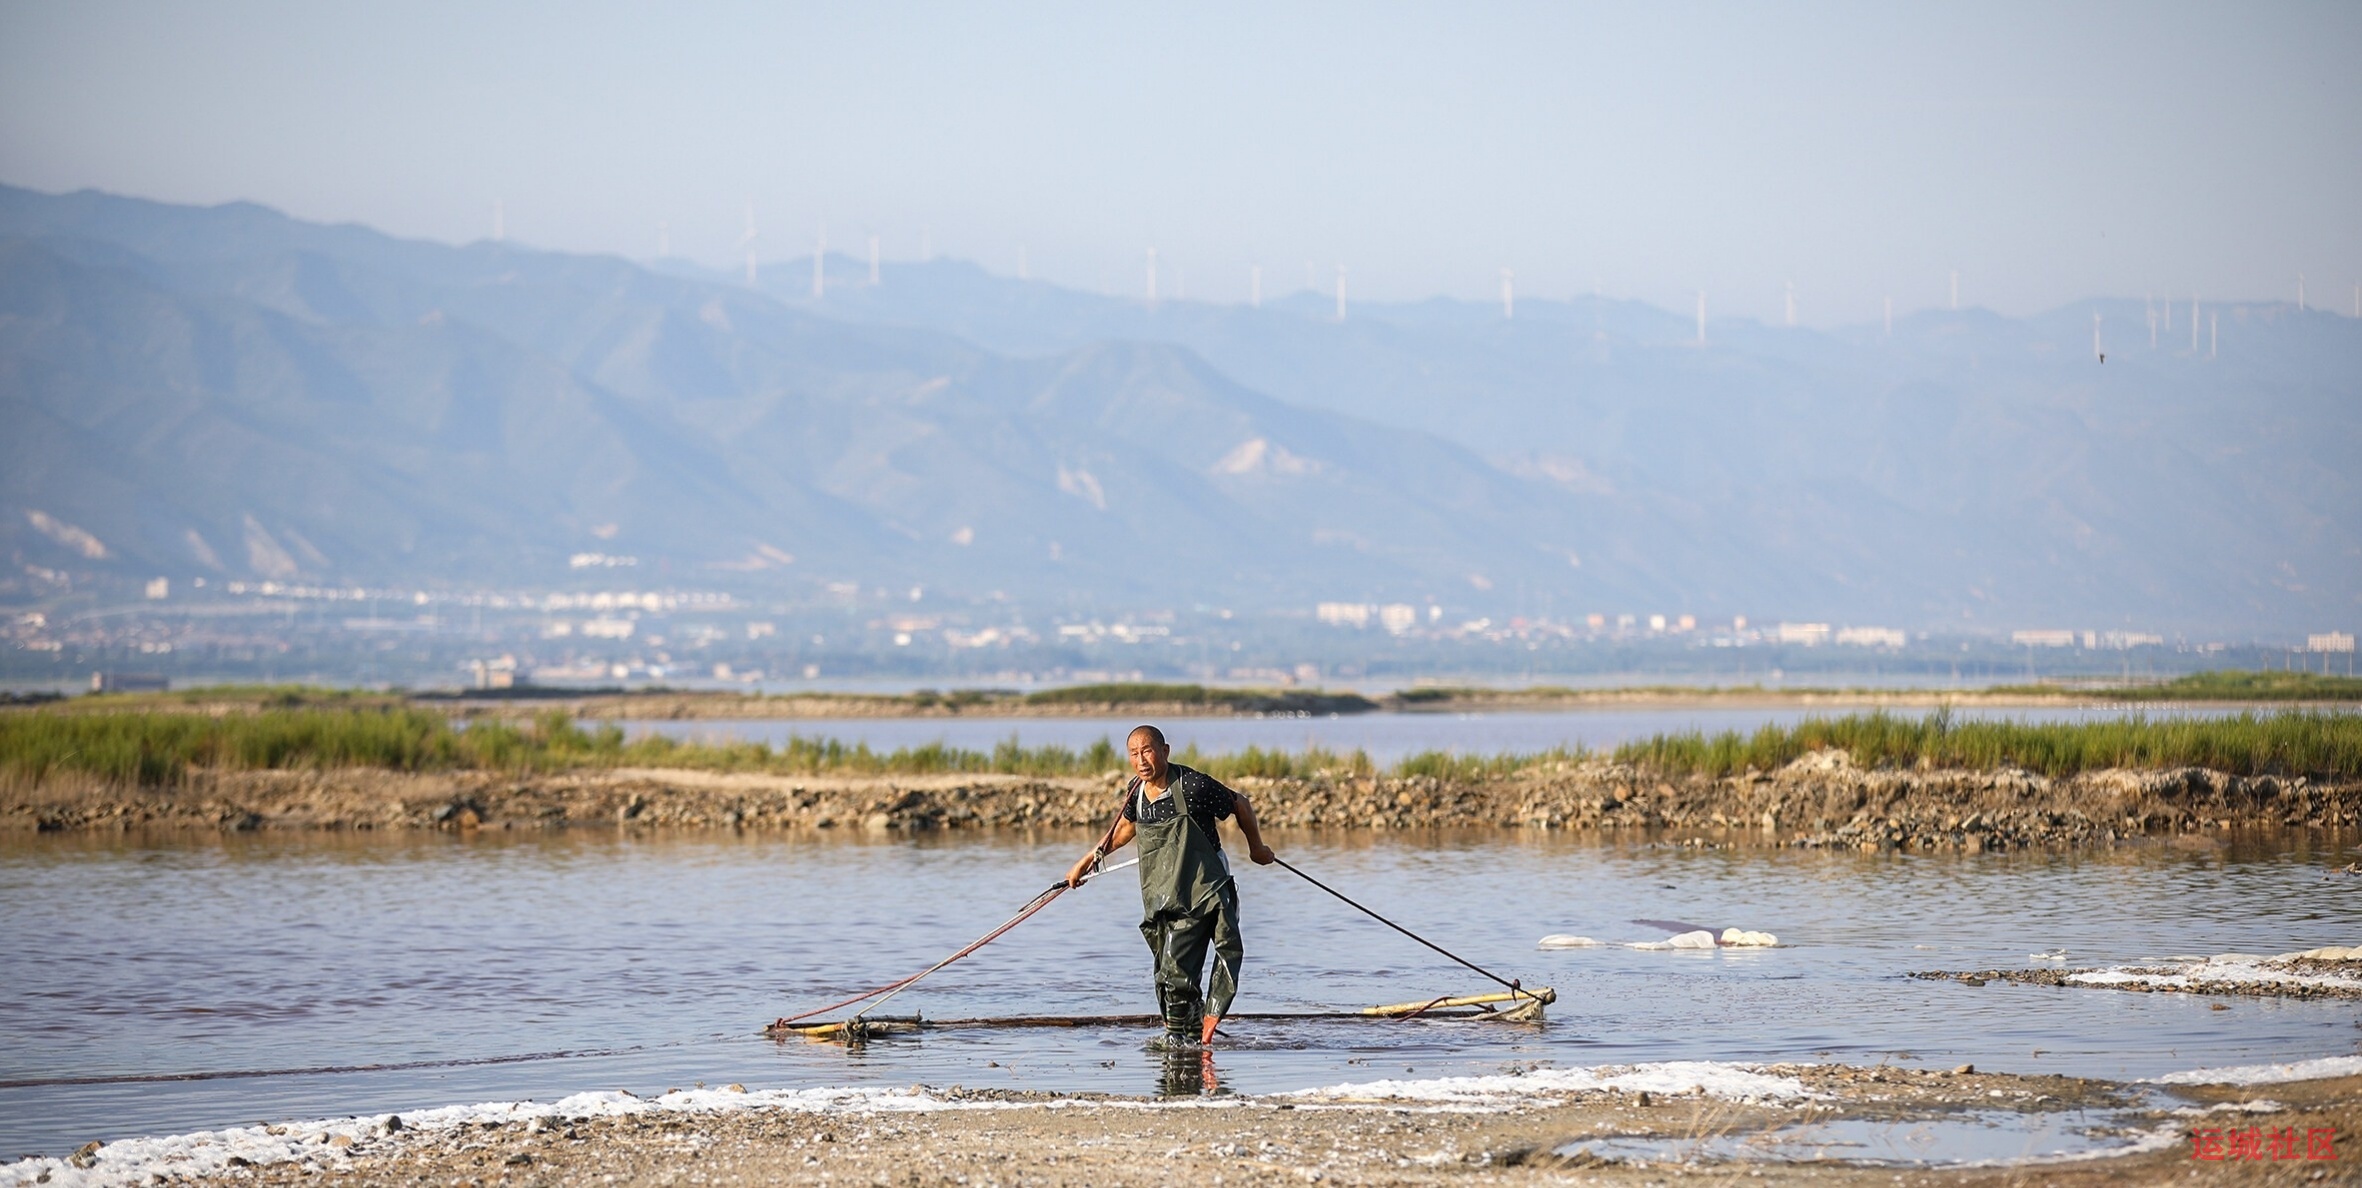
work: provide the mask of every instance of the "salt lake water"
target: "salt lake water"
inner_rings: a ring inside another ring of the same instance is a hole
[[[1787,726],[1808,717],[1867,712],[1841,708],[1689,707],[1676,706],[1553,712],[1427,713],[1159,719],[1157,723],[1177,750],[1192,746],[1213,755],[1256,747],[1294,751],[1319,746],[1342,754],[1361,749],[1382,766],[1427,750],[1467,754],[1532,753],[1563,746],[1602,749],[1663,733],[1753,731],[1768,725]],[[627,734],[658,733],[685,740],[765,741],[777,746],[791,737],[829,738],[882,751],[938,743],[984,752],[1012,738],[1029,747],[1054,745],[1080,749],[1105,738],[1117,746],[1139,718],[962,718],[850,718],[668,721],[624,721]],[[1953,710],[1953,720],[2088,721],[2122,718],[2127,712],[2116,707],[1964,707]],[[2236,708],[2167,706],[2146,710],[2150,716],[2237,714]],[[1907,709],[1892,712],[1914,719],[1928,711]]]
[[[581,830],[532,833],[18,837],[0,846],[0,943],[10,955],[0,1007],[0,1157],[65,1151],[93,1139],[610,1089],[951,1084],[1147,1094],[1171,1087],[1142,1033],[1102,1030],[936,1032],[845,1047],[761,1038],[760,1025],[921,969],[999,922],[1045,887],[1089,840],[1082,832],[856,837]],[[2029,966],[2040,952],[2082,967],[2362,942],[2362,879],[2331,874],[2358,839],[2297,836],[2161,841],[2068,854],[1900,855],[1729,848],[1491,831],[1460,833],[1281,833],[1272,839],[1290,861],[1489,968],[1560,992],[1547,1026],[1421,1022],[1240,1023],[1214,1059],[1222,1091],[1260,1093],[1355,1081],[1676,1060],[1880,1062],[2123,1078],[2355,1053],[2355,1005],[1912,980],[1910,970]],[[1001,941],[899,998],[888,1010],[940,1018],[1017,1013],[1141,1014],[1154,1010],[1130,871],[1070,894]],[[1242,1012],[1353,1007],[1491,987],[1277,869],[1240,865],[1248,951]],[[1665,930],[1640,919],[1772,931],[1783,947],[1752,951],[1538,950],[1544,934],[1661,941]]]

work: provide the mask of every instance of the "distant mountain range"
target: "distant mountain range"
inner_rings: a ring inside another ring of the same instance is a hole
[[[488,243],[452,247],[297,221],[248,203],[208,208],[0,188],[0,543],[16,567],[460,585],[715,586],[804,600],[849,583],[1046,606],[1306,608],[1315,600],[1433,602],[1457,614],[1661,611],[1973,629],[2048,624],[2186,629],[2351,627],[2362,594],[2362,322],[2270,303],[2206,307],[2195,352],[2185,300],[2153,349],[2143,302],[2089,301],[2024,320],[1964,309],[1835,333],[1715,320],[1701,346],[1690,319],[1625,301],[1421,302],[1350,307],[1300,293],[1255,308],[1129,301],[994,276],[955,261],[868,266],[833,257],[817,300],[808,260],[742,276]],[[2109,359],[2091,350],[2095,312]]]

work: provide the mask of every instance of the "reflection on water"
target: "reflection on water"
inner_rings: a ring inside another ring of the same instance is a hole
[[[1839,709],[1676,707],[1470,714],[1381,713],[1319,717],[1176,718],[1158,722],[1176,749],[1194,747],[1211,755],[1255,747],[1296,751],[1318,746],[1344,754],[1360,749],[1381,765],[1427,750],[1468,754],[1533,753],[1559,747],[1605,749],[1660,734],[1693,731],[1750,733],[1767,725],[1787,726],[1805,718],[1867,711]],[[634,720],[622,723],[628,735],[661,734],[684,740],[763,741],[779,746],[792,736],[834,739],[886,751],[935,743],[984,752],[1013,737],[1028,747],[1056,745],[1079,750],[1103,739],[1116,745],[1137,722],[1136,718],[864,718],[665,721]],[[1953,711],[1955,721],[1998,719],[2070,722],[2121,718],[2127,711],[2116,708],[2056,707],[2000,709],[1968,706]],[[2142,710],[2151,716],[2228,714],[2242,711],[2218,707],[2168,708]],[[1916,718],[1926,711],[1900,710],[1899,715]]]
[[[1147,1093],[1178,1086],[1141,1031],[940,1032],[844,1047],[760,1039],[761,1024],[921,969],[1008,916],[1089,844],[1084,833],[878,839],[704,833],[670,836],[583,830],[543,834],[233,835],[219,838],[21,837],[0,846],[0,942],[13,956],[0,1016],[1,1154],[65,1151],[87,1139],[591,1089],[930,1083]],[[1590,1065],[1678,1059],[1899,1061],[2111,1077],[2349,1053],[2357,1042],[2350,1005],[1913,981],[1908,970],[2025,965],[2028,954],[2063,949],[2078,966],[2230,951],[2279,952],[2362,939],[2362,898],[2321,871],[2352,858],[2317,840],[2265,839],[2208,848],[2142,844],[2078,855],[1908,855],[1688,848],[1521,833],[1350,834],[1280,835],[1292,862],[1484,966],[1561,993],[1547,1027],[1385,1021],[1246,1024],[1215,1058],[1220,1090],[1257,1093],[1389,1076],[1493,1073],[1509,1062]],[[934,1018],[1027,1013],[1148,1015],[1155,1008],[1128,875],[1064,897],[1032,922],[895,1001]],[[1274,868],[1242,869],[1247,952],[1240,1011],[1294,1011],[1367,1005],[1484,988],[1470,975]],[[1543,934],[1646,937],[1642,918],[1774,931],[1788,948],[1691,952],[1536,949]],[[571,1051],[544,1061],[167,1082],[24,1084],[68,1078],[369,1066]]]

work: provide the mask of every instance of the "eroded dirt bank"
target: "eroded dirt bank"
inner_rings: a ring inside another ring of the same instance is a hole
[[[2056,779],[2022,771],[1860,770],[1841,752],[1825,750],[1775,771],[1720,778],[1663,776],[1600,760],[1472,780],[1379,776],[1234,780],[1275,827],[1398,829],[1444,827],[1591,830],[1697,830],[1786,845],[1979,851],[2082,844],[2238,828],[2342,830],[2362,825],[2362,783],[2229,775],[2205,770],[2106,771]],[[63,777],[38,785],[0,790],[0,830],[58,831],[148,828],[506,829],[568,826],[910,831],[1024,827],[1096,828],[1106,823],[1121,797],[1119,778],[1042,778],[996,775],[790,776],[634,769],[523,776],[478,772],[413,774],[357,769],[334,771],[197,772],[175,789],[124,789]]]

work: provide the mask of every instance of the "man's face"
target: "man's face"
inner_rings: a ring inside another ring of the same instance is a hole
[[[1129,758],[1134,772],[1143,779],[1153,782],[1160,778],[1165,769],[1169,750],[1168,746],[1151,735],[1140,733],[1132,736],[1129,741]]]

